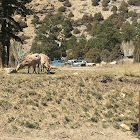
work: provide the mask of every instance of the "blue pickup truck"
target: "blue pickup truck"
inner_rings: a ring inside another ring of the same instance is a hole
[[[62,60],[54,60],[53,62],[52,60],[52,65],[57,66],[64,66],[65,64],[66,63]]]

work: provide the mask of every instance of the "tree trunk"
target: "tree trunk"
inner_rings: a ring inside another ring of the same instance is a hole
[[[5,64],[5,52],[6,54],[5,50],[6,42],[5,44],[6,39],[5,41],[6,37],[6,29],[5,31],[6,27],[6,20],[3,20],[1,29],[2,33],[2,38],[1,42],[2,48],[2,65],[4,68]]]
[[[7,55],[6,53],[7,57],[7,61],[6,59],[7,68],[9,64],[9,60],[10,50],[10,45],[9,40],[6,45],[7,47]]]
[[[2,65],[4,68],[5,64],[5,46],[6,45],[2,44]]]
[[[0,68],[3,68],[2,61],[2,53],[0,53]]]

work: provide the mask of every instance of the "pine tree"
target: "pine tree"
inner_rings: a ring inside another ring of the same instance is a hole
[[[22,42],[19,36],[17,36],[17,33],[23,30],[22,29],[20,26],[20,25],[13,17],[14,14],[18,14],[25,17],[26,15],[30,13],[30,10],[27,9],[25,5],[27,3],[31,2],[31,0],[0,0],[0,29],[1,27],[0,34],[0,42],[2,45],[2,61],[3,67],[5,64],[5,59],[7,56],[6,62],[7,66],[9,62],[9,56],[10,44],[10,40],[13,39],[17,41],[18,41]]]

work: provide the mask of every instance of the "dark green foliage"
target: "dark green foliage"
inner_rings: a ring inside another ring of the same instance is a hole
[[[61,48],[63,57],[64,56],[66,56],[66,50],[71,44],[64,38],[70,37],[72,36],[71,32],[73,29],[71,22],[71,20],[64,17],[62,13],[58,13],[53,15],[52,14],[48,14],[42,22],[41,27],[40,25],[36,32],[37,34],[37,35],[32,46],[31,51],[35,53],[36,52],[40,53],[44,53],[46,54],[53,60],[54,58],[59,59],[60,57],[60,49],[58,45],[58,41],[61,42]]]
[[[111,11],[116,12],[117,11],[117,7],[115,6],[113,6],[111,10]]]
[[[92,28],[92,26],[89,22],[86,26],[87,30],[86,28],[86,31],[90,31]]]
[[[72,12],[71,11],[68,15],[68,17],[74,17],[74,16]]]
[[[111,20],[107,19],[109,20],[106,20],[95,29],[94,34],[95,40],[94,38],[95,47],[102,51],[102,50],[106,49],[110,51],[113,49],[115,45],[121,42],[120,35],[120,34],[116,27]]]
[[[38,16],[34,15],[34,17],[32,21],[32,23],[35,27],[37,25],[35,24],[40,24],[41,23]]]
[[[73,21],[75,20],[72,20],[72,25],[76,27],[82,25],[83,24],[81,20],[82,19],[76,19],[78,20]]]
[[[111,61],[115,60],[119,58],[120,59],[122,55],[121,48],[120,49],[120,44],[116,44],[114,48],[111,52],[109,59]]]
[[[101,56],[101,60],[105,62],[109,62],[109,60],[110,52],[106,49],[102,51],[100,55]]]
[[[94,33],[98,25],[100,25],[99,22],[100,21],[95,21],[92,26],[91,31],[90,29],[89,33],[94,36]]]
[[[83,15],[83,16],[81,20],[82,24],[90,22],[93,22],[93,17],[90,13],[89,17],[88,15]]]
[[[15,20],[13,16],[15,13],[20,15],[24,17],[31,12],[26,8],[25,4],[30,2],[32,0],[21,0],[23,1],[15,0],[1,0],[0,3],[0,14],[1,22],[0,20],[1,28],[0,37],[0,41],[3,47],[2,50],[2,55],[3,67],[5,63],[5,57],[7,57],[7,66],[9,62],[9,54],[10,44],[10,40],[13,39],[17,41],[21,41],[21,40],[17,34],[18,32],[22,31],[22,28],[21,28],[19,23],[16,21]],[[23,27],[25,27],[24,25]],[[5,49],[6,47],[6,51]]]
[[[63,22],[62,27],[63,25],[63,29],[64,28],[68,27],[71,32],[73,29],[71,22],[71,20],[69,19],[65,19]]]
[[[92,5],[94,6],[98,6],[99,5],[99,1],[101,0],[92,0]]]
[[[66,27],[63,32],[63,34],[64,34],[66,38],[68,38],[72,36],[70,28]]]
[[[134,40],[137,34],[137,32],[135,26],[132,25],[128,22],[127,22],[123,24],[122,27],[121,31],[122,35],[122,39],[126,41]]]
[[[71,2],[70,4],[69,0],[67,0],[62,4],[67,7],[71,7]]]
[[[117,29],[120,29],[123,24],[123,23],[125,20],[124,15],[115,13],[113,14],[108,18],[111,19],[114,24],[115,26],[116,24]]]
[[[70,19],[65,19],[63,22],[62,26],[64,30],[63,33],[64,34],[66,38],[68,38],[72,36],[71,32],[73,29],[72,24]]]
[[[138,15],[136,12],[132,11],[131,11],[128,13],[130,17],[137,17]]]
[[[62,6],[58,8],[58,12],[65,12],[66,11],[66,7]]]
[[[102,6],[105,7],[107,7],[109,2],[111,1],[109,0],[103,0],[102,2]]]
[[[60,33],[62,30],[61,26],[60,28],[59,26],[63,23],[64,19],[63,15],[59,13],[55,15],[47,15],[43,21],[42,23],[43,23],[37,30],[37,35],[31,49],[32,52],[44,53],[48,55],[51,59],[58,58],[60,57],[60,47],[59,49],[58,45],[55,40],[56,40],[60,39],[58,37]]]
[[[79,34],[80,32],[76,27],[73,32],[75,34]]]
[[[133,26],[137,26],[138,22],[137,23],[137,19],[133,19],[132,24]]]
[[[82,20],[81,18],[82,23],[87,23],[88,21],[88,15],[83,15]]]
[[[39,129],[40,128],[38,123],[34,123],[27,121],[26,120],[25,126],[28,128],[35,129]]]
[[[103,20],[103,16],[102,16],[101,12],[97,12],[99,13],[95,13],[94,18],[94,20],[101,21]]]
[[[79,41],[80,42],[75,43],[74,48],[72,48],[72,49],[69,53],[68,58],[75,59],[84,59],[85,57],[85,53],[87,52],[87,48],[86,43],[87,43],[86,38],[82,35]]]
[[[26,22],[22,21],[19,22],[21,28],[25,28],[28,27]]]
[[[131,5],[136,6],[140,6],[140,0],[128,0],[128,4]]]
[[[101,61],[100,55],[98,50],[95,48],[93,48],[89,50],[86,54],[86,58],[85,59],[91,62],[98,63],[102,62]]]
[[[128,4],[124,1],[122,1],[120,7],[119,6],[119,11],[122,13],[127,13],[128,11]]]
[[[136,43],[133,55],[134,55],[134,61],[140,63],[140,37],[139,39]]]

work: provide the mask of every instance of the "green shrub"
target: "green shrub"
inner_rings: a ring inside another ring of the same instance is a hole
[[[92,6],[98,6],[100,1],[101,0],[92,0]]]
[[[137,17],[138,15],[136,12],[132,11],[131,11],[128,13],[130,17]]]
[[[127,13],[128,11],[128,4],[124,1],[122,1],[120,7],[119,6],[119,11],[123,13]]]
[[[91,22],[90,24],[89,22],[86,26],[87,30],[86,28],[86,31],[90,31],[92,28]]]
[[[88,15],[83,15],[82,20],[81,18],[82,23],[87,23],[88,21]]]
[[[68,17],[74,17],[74,16],[72,12],[71,11],[68,15]]]
[[[102,2],[102,6],[105,7],[107,7],[109,2],[111,1],[109,0],[103,0]]]
[[[40,24],[39,17],[35,15],[34,16],[34,17],[31,23],[34,25],[39,24]]]
[[[101,12],[97,12],[99,13],[95,13],[94,18],[94,20],[101,21],[103,20],[103,16],[102,16]]]
[[[73,21],[75,20],[72,21],[72,25],[76,27],[82,25],[83,25],[82,20],[80,19],[76,19],[78,20]]]
[[[69,27],[65,27],[67,28],[64,28],[63,34],[64,34],[66,38],[68,38],[72,36],[71,31]]]
[[[76,27],[73,32],[75,34],[79,34],[80,32]]]
[[[62,6],[58,8],[58,11],[61,12],[65,12],[66,11],[66,7]]]
[[[85,59],[95,63],[100,63],[101,61],[100,55],[98,50],[95,48],[93,48],[89,50],[86,54],[86,58]]]
[[[112,61],[117,59],[121,57],[122,56],[122,52],[120,46],[120,44],[116,44],[116,45],[111,52],[110,57],[109,55],[109,60]]]
[[[113,6],[111,10],[111,11],[116,12],[117,10],[117,6]]]
[[[23,21],[20,21],[19,23],[21,28],[25,28],[29,26],[26,25],[28,24]]]
[[[101,54],[101,60],[105,62],[108,62],[109,60],[110,52],[106,49],[105,49],[101,52],[100,56]]]
[[[122,35],[122,39],[126,41],[134,40],[136,36],[137,32],[136,27],[135,27],[131,24],[128,22],[127,22],[123,24],[121,30]]]
[[[70,4],[69,0],[67,0],[62,4],[67,7],[71,7],[71,2]]]
[[[40,128],[38,123],[32,123],[28,121],[26,121],[25,126],[29,128],[39,129]]]

